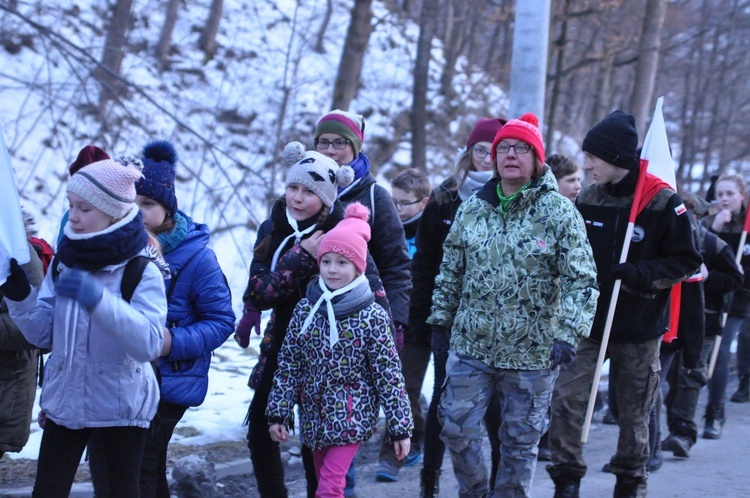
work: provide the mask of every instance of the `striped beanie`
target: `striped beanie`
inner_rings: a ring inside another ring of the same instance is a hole
[[[76,194],[94,207],[117,220],[121,219],[130,212],[133,208],[138,209],[135,203],[136,195],[135,183],[142,175],[140,171],[131,165],[124,165],[109,158],[86,166],[71,176],[67,186],[67,192]]]
[[[313,138],[317,140],[322,134],[329,133],[334,133],[350,141],[353,147],[355,153],[355,157],[360,153],[364,137],[365,122],[362,115],[355,114],[340,110],[332,110],[318,121]]]

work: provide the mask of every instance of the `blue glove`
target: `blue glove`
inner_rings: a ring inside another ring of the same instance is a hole
[[[556,339],[551,347],[549,357],[551,364],[550,368],[554,369],[558,367],[572,362],[576,355],[576,348],[572,345],[560,339]]]
[[[88,273],[83,271],[70,269],[61,273],[55,285],[55,290],[58,295],[74,299],[88,310],[94,308],[102,298],[103,288],[101,284]]]
[[[10,263],[10,273],[5,282],[0,288],[4,296],[10,300],[15,301],[22,301],[29,295],[31,288],[29,281],[25,272],[18,263],[15,258],[11,258]]]

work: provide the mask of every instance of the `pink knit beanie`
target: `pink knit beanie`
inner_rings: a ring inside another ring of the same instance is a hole
[[[347,206],[345,213],[345,218],[325,235],[318,248],[317,259],[319,264],[324,254],[332,252],[342,255],[351,261],[360,273],[364,273],[366,267],[367,253],[368,248],[367,244],[371,236],[370,226],[367,222],[371,211],[361,203],[355,202]]]
[[[71,176],[67,186],[67,191],[78,195],[94,207],[117,220],[121,219],[133,209],[138,207],[135,203],[136,195],[135,185],[138,179],[142,177],[141,172],[132,165],[125,165],[110,159],[105,159],[91,164],[79,170]]]
[[[522,141],[533,147],[536,156],[543,165],[545,162],[545,156],[544,141],[541,133],[538,127],[538,118],[532,113],[527,113],[517,119],[511,119],[497,132],[492,145],[492,159],[496,161],[496,147],[501,140],[509,138]]]

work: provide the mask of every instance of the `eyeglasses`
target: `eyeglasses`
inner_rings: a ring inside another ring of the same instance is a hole
[[[480,159],[484,159],[492,153],[488,150],[483,147],[474,145],[476,146],[472,147],[474,155],[478,158]]]
[[[504,144],[499,144],[496,148],[497,153],[505,155],[509,153],[509,152],[512,147],[516,154],[525,154],[529,152],[533,147],[523,142],[519,142],[514,145]]]
[[[333,148],[337,150],[341,150],[345,149],[347,145],[351,144],[351,141],[347,139],[338,139],[331,141],[324,139],[315,139],[314,144],[316,149],[322,151],[327,150],[330,145],[333,145]]]
[[[410,201],[402,201],[393,199],[393,202],[396,207],[397,210],[413,205],[420,202],[423,199],[418,199],[414,201],[408,202]]]

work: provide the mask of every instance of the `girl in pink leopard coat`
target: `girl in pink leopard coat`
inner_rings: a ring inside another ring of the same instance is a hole
[[[387,428],[399,461],[409,453],[413,422],[398,355],[389,328],[389,318],[385,310],[377,303],[364,275],[370,228],[367,222],[369,210],[357,202],[347,207],[345,219],[323,237],[318,250],[319,278],[310,284],[305,298],[297,304],[280,353],[266,412],[272,439],[278,442],[286,441],[293,424],[293,407],[299,403],[301,441],[312,449],[318,483],[316,498],[343,497],[346,473],[361,443],[372,436],[376,429],[380,405],[384,408]]]

